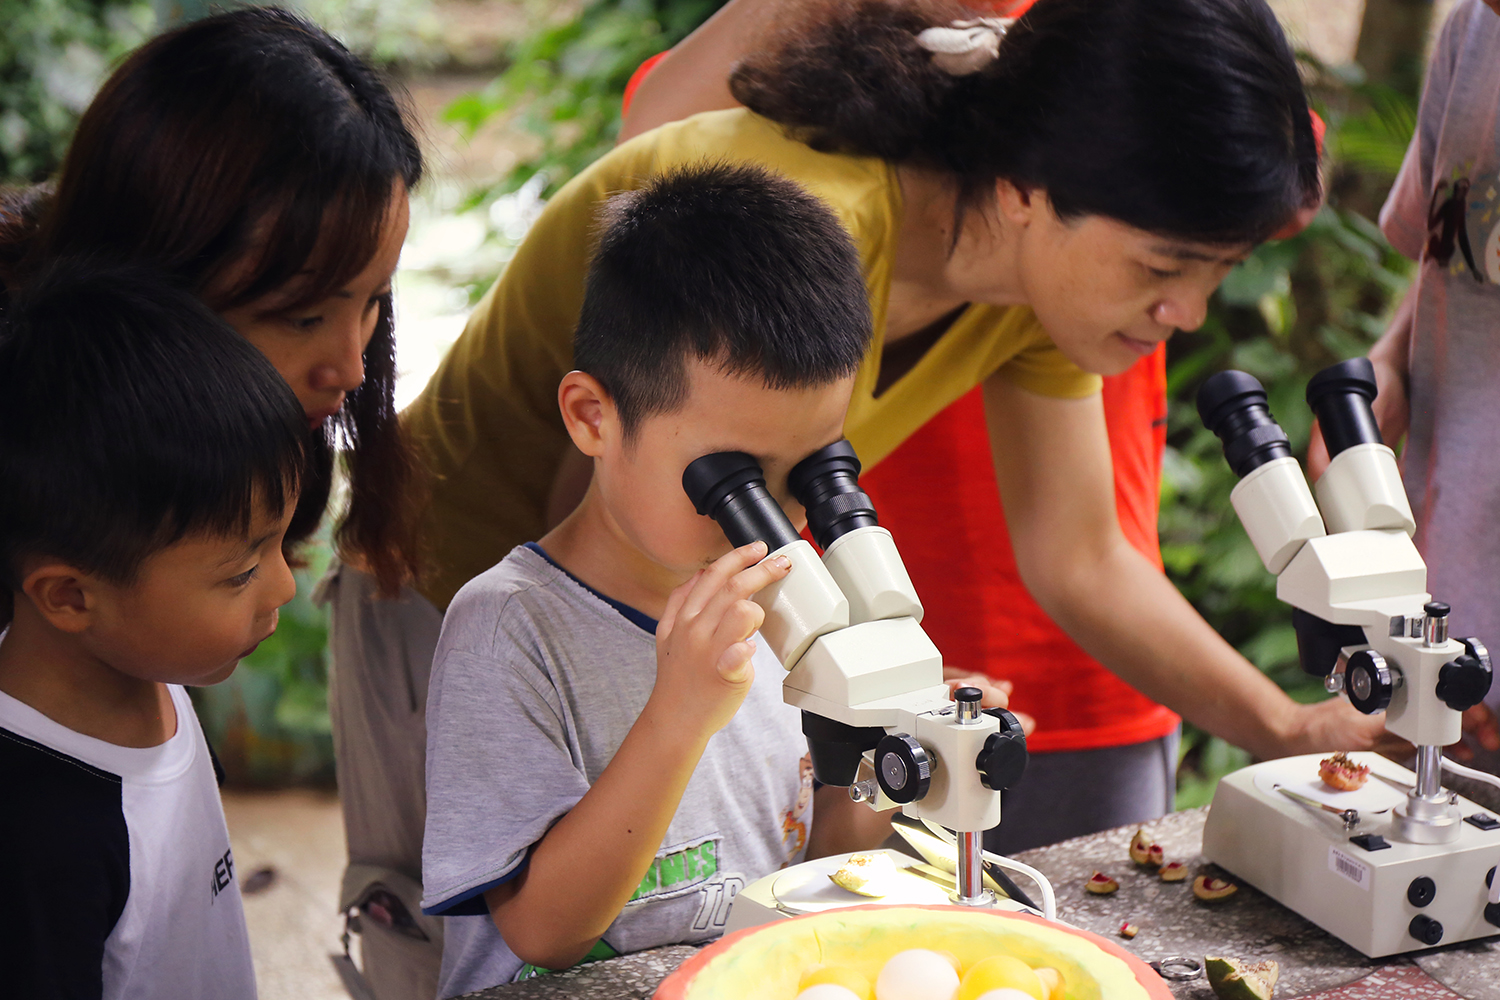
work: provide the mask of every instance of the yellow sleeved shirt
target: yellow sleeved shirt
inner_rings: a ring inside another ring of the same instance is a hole
[[[1029,309],[970,305],[913,368],[877,397],[874,393],[882,352],[891,269],[903,206],[895,170],[882,160],[821,153],[786,137],[779,126],[744,109],[706,113],[657,129],[620,146],[573,179],[550,201],[498,281],[485,296],[428,386],[402,417],[432,476],[430,503],[423,515],[422,532],[430,563],[417,588],[441,609],[466,581],[498,562],[514,546],[544,534],[545,501],[568,441],[556,403],[556,385],[571,368],[572,346],[600,204],[614,193],[639,188],[660,171],[707,161],[753,163],[788,177],[825,202],[841,220],[856,244],[869,294],[875,337],[857,377],[845,430],[867,468],[879,462],[924,423],[997,371],[1023,388],[1048,396],[1076,398],[1098,391],[1099,379],[1078,369],[1059,352]]]

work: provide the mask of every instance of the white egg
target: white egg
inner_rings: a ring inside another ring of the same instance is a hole
[[[959,977],[951,962],[943,955],[927,949],[912,949],[898,953],[886,962],[877,979],[875,986],[876,1000],[953,1000],[959,986]]]
[[[797,994],[795,1000],[862,1000],[857,994],[842,985],[824,983],[811,986]]]
[[[1007,987],[988,991],[976,998],[976,1000],[1036,1000],[1031,994],[1018,989]]]

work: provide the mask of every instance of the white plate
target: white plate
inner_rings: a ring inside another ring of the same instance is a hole
[[[940,886],[919,876],[900,871],[892,879],[893,891],[881,897],[865,896],[842,888],[831,881],[830,876],[846,864],[849,856],[836,855],[797,865],[782,873],[772,885],[772,896],[783,909],[794,914],[802,914],[860,905],[928,905],[949,903],[948,893]]]
[[[1372,774],[1362,788],[1350,791],[1335,790],[1319,778],[1317,762],[1302,756],[1265,762],[1256,768],[1255,783],[1258,790],[1270,797],[1292,801],[1274,790],[1277,785],[1342,810],[1353,808],[1364,814],[1374,814],[1405,803],[1405,795],[1381,781]],[[1382,771],[1383,759],[1372,753],[1353,753],[1348,756],[1358,765],[1368,765],[1375,771]]]

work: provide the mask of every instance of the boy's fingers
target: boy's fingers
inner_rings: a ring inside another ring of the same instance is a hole
[[[760,627],[764,620],[764,611],[760,606],[749,600],[736,601],[720,618],[713,637],[716,642],[732,643],[749,639]]]
[[[721,590],[710,598],[701,614],[710,619],[722,616],[735,602],[748,600],[762,589],[787,575],[791,567],[790,560],[785,556],[779,556],[774,559],[765,560],[739,572],[729,579]]]
[[[756,563],[767,554],[765,542],[755,541],[725,554],[704,570],[689,592],[679,613],[681,617],[689,618],[698,616],[713,597],[721,591],[729,579],[742,570]]]
[[[724,651],[716,665],[720,675],[725,681],[735,684],[747,684],[753,681],[754,673],[752,658],[755,648],[755,642],[747,639],[733,644]]]
[[[688,594],[704,571],[698,570],[689,579],[672,591],[662,615],[658,622],[657,635],[659,639],[665,639],[671,632],[677,617]]]

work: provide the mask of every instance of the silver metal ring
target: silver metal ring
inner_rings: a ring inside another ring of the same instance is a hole
[[[1189,981],[1197,979],[1203,974],[1204,968],[1203,964],[1200,960],[1188,957],[1178,956],[1171,956],[1149,964],[1162,978],[1171,981]]]

